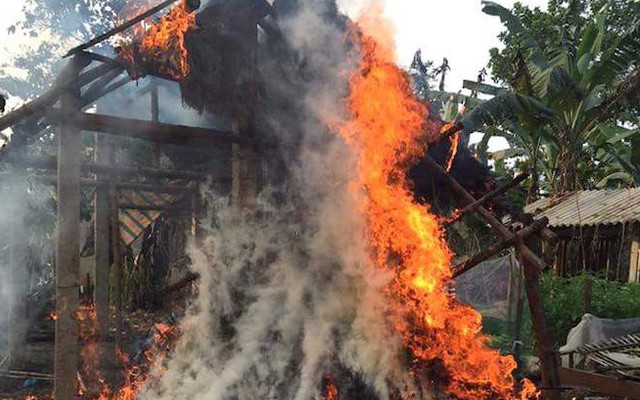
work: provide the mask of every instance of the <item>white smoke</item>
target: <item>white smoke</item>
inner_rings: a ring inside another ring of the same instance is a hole
[[[392,276],[375,269],[369,261],[365,228],[350,182],[357,180],[352,150],[326,127],[345,116],[344,101],[347,93],[351,54],[345,43],[345,31],[324,18],[332,2],[304,0],[294,14],[281,17],[280,25],[288,42],[306,71],[305,80],[294,85],[298,92],[292,92],[291,83],[269,78],[267,92],[297,99],[300,123],[293,128],[286,110],[269,117],[270,124],[283,141],[302,136],[300,149],[286,160],[291,171],[287,188],[266,188],[258,200],[253,214],[239,215],[228,209],[217,211],[216,222],[204,244],[191,248],[194,270],[200,273],[199,295],[192,310],[180,324],[184,334],[161,377],[142,396],[149,399],[251,399],[305,400],[320,397],[321,382],[325,374],[348,370],[383,399],[389,398],[393,387],[409,386],[409,378],[400,366],[401,342],[390,325],[392,310],[382,292]]]
[[[47,210],[51,207],[47,202],[49,198],[47,191],[41,186],[28,182],[23,174],[14,172],[5,175],[0,183],[0,226],[4,228],[0,233],[0,300],[0,322],[0,368],[20,366],[24,357],[19,348],[11,348],[25,343],[29,322],[28,310],[33,313],[27,306],[27,296],[32,286],[30,268],[35,268],[37,262],[48,258],[52,250],[48,244],[47,230],[51,228],[46,220],[40,221],[38,226],[33,219],[38,217],[43,210]]]

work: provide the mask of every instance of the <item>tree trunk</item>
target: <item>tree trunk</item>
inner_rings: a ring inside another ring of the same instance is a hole
[[[571,133],[563,133],[561,137],[562,148],[559,159],[559,167],[557,171],[556,183],[552,189],[552,196],[556,196],[576,190],[578,186],[578,177],[577,168],[579,149],[576,150],[575,141],[571,139]]]

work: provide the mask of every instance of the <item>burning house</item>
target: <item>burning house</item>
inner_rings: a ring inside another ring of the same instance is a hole
[[[526,218],[499,201],[500,195],[523,179],[499,187],[455,139],[463,127],[444,124],[429,112],[429,106],[415,99],[406,73],[395,65],[391,30],[376,4],[354,21],[341,14],[334,1],[275,0],[235,0],[202,2],[168,0],[91,42],[70,51],[70,61],[55,87],[39,98],[0,119],[2,129],[29,119],[33,127],[13,137],[0,153],[5,159],[39,133],[37,126],[59,125],[57,168],[58,217],[56,281],[55,399],[70,399],[77,395],[79,370],[79,322],[78,287],[80,283],[77,233],[81,185],[97,186],[95,228],[95,312],[86,313],[102,327],[103,341],[112,333],[117,346],[122,339],[121,266],[123,206],[148,214],[149,206],[165,212],[168,206],[119,200],[124,189],[180,192],[186,182],[203,183],[191,204],[196,233],[190,243],[190,281],[197,280],[197,293],[177,328],[181,334],[174,347],[166,344],[170,329],[156,328],[160,348],[173,347],[168,355],[152,346],[146,373],[127,373],[118,387],[108,387],[96,376],[100,399],[167,398],[194,399],[528,399],[540,396],[531,381],[515,381],[515,360],[490,348],[477,312],[457,300],[449,282],[457,275],[509,246],[516,247],[525,270],[527,292],[540,356],[545,398],[558,399],[559,380],[553,347],[546,330],[536,282],[544,263],[523,243],[529,236],[553,237],[541,219],[515,233],[503,226],[485,205]],[[204,127],[161,123],[156,108],[151,121],[82,112],[83,108],[131,81],[148,75],[178,83],[184,104],[223,123]],[[453,255],[444,239],[442,220],[427,202],[435,182],[451,191],[461,214],[475,212],[501,239],[495,246],[452,267]],[[174,169],[159,168],[158,163],[141,168],[107,165],[115,160],[105,135],[119,135],[157,143],[156,151],[171,159]],[[113,58],[90,52],[90,47],[132,27]],[[98,132],[96,163],[82,164],[81,131]],[[109,270],[115,275],[114,318],[109,317]],[[212,193],[230,202],[211,213],[204,205],[213,203]],[[174,3],[174,7],[156,21],[135,25]],[[463,162],[478,170],[478,174],[467,174]],[[31,167],[56,167],[31,160]],[[226,182],[211,178],[227,171]],[[142,181],[127,182],[131,175],[142,176]]]

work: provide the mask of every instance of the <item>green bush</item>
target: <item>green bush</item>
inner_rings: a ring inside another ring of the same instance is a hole
[[[541,293],[544,300],[545,311],[549,328],[554,339],[560,344],[564,344],[569,330],[579,322],[585,311],[584,304],[585,288],[590,281],[591,284],[591,307],[587,311],[596,316],[602,318],[622,319],[640,317],[640,284],[625,284],[604,279],[587,274],[569,278],[561,278],[546,274],[541,281]]]

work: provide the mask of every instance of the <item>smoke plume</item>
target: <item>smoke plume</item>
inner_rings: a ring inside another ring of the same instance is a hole
[[[349,148],[329,128],[344,117],[350,67],[358,62],[358,53],[347,44],[348,21],[337,13],[337,5],[331,1],[281,1],[279,23],[287,46],[260,62],[265,104],[260,119],[276,136],[280,151],[273,158],[282,161],[268,166],[269,175],[286,175],[285,183],[267,187],[260,195],[252,212],[239,215],[226,207],[217,211],[205,243],[191,248],[194,270],[202,275],[197,301],[181,325],[184,334],[160,379],[147,389],[144,398],[185,399],[297,399],[322,398],[322,380],[330,373],[340,373],[338,386],[358,392],[358,398],[390,398],[393,389],[409,386],[410,379],[400,367],[402,342],[390,324],[392,311],[382,292],[392,277],[370,264],[363,220],[349,183],[355,180],[356,169]],[[278,165],[286,165],[286,171],[279,170]]]

